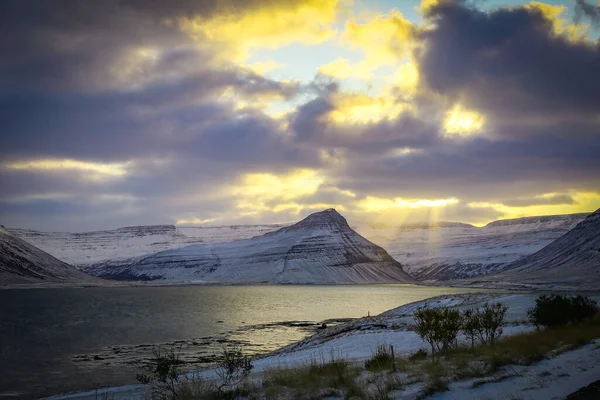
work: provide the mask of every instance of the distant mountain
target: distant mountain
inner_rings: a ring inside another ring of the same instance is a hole
[[[35,283],[71,283],[91,281],[98,280],[57,259],[23,240],[18,238],[11,234],[3,228],[0,228],[0,284]]]
[[[92,266],[87,269],[89,273],[105,278],[123,280],[162,280],[176,282],[187,281],[221,283],[288,283],[311,284],[374,283],[413,282],[398,263],[382,248],[370,242],[351,229],[343,216],[332,208],[311,215],[296,224],[253,238],[209,245],[198,244],[161,252],[130,263],[109,266],[103,265]]]
[[[495,276],[513,282],[525,283],[529,282],[537,284],[572,284],[576,285],[600,287],[600,209],[588,216],[571,230],[542,249],[528,256],[507,265],[502,269],[506,271]]]
[[[590,214],[591,213],[578,213],[574,214],[556,215],[525,217],[511,219],[507,219],[492,221],[485,226],[489,228],[495,227],[512,226],[519,225],[540,224],[552,222],[563,222],[568,223],[573,222],[577,223]]]
[[[149,225],[143,226],[124,227],[112,230],[97,231],[78,233],[56,232],[43,232],[21,229],[9,229],[9,232],[23,239],[65,262],[78,267],[101,264],[121,264],[125,261],[170,249],[182,247],[194,243],[211,243],[224,242],[252,237],[281,228],[281,225],[258,225],[236,226],[202,227],[176,227],[172,225]]]
[[[577,214],[531,217],[495,221],[482,228],[463,226],[446,227],[434,229],[405,229],[401,227],[390,228],[386,226],[374,225],[364,227],[359,231],[366,237],[384,247],[392,257],[402,263],[406,271],[418,281],[442,281],[469,278],[502,271],[506,265],[541,249],[566,233],[589,214]]]

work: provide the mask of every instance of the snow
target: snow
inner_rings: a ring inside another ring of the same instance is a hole
[[[477,379],[455,382],[450,385],[451,392],[438,393],[428,398],[434,400],[451,400],[474,399],[506,399],[512,396],[522,396],[516,398],[531,399],[559,400],[576,391],[600,379],[600,340],[596,340],[591,344],[582,347],[576,350],[570,351],[550,359],[543,360],[532,366],[510,366],[510,370],[504,373],[517,375],[499,382],[487,383],[472,389],[473,382],[482,379]]]

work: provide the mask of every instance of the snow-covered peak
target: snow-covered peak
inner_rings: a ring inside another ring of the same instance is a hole
[[[342,231],[350,231],[351,229],[345,218],[334,209],[330,208],[322,211],[311,214],[309,216],[295,224],[285,229],[288,231],[301,230],[329,230],[337,232]]]

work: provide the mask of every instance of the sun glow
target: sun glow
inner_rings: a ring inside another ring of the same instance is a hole
[[[412,110],[411,106],[406,104],[397,102],[395,98],[388,96],[371,97],[365,94],[351,93],[340,93],[334,98],[335,110],[331,111],[329,115],[330,119],[336,123],[341,124],[363,124],[374,123],[386,120],[395,120],[403,111]]]
[[[232,8],[211,18],[204,18],[200,16],[190,17],[183,17],[175,22],[181,30],[203,45],[209,42],[214,45],[218,45],[222,52],[226,46],[233,53],[229,54],[238,61],[242,61],[248,58],[251,49],[275,49],[291,43],[300,43],[310,45],[321,43],[335,36],[334,26],[340,7],[338,0],[305,0],[289,2],[272,2],[253,8],[242,14]],[[173,20],[167,23],[174,24]]]
[[[540,204],[534,204],[523,206],[510,206],[499,202],[495,203],[489,202],[474,202],[468,203],[468,207],[475,208],[490,208],[500,212],[505,219],[516,218],[534,215],[537,216],[566,214],[587,212],[597,209],[600,205],[600,193],[594,192],[581,192],[572,191],[563,193],[573,199],[572,204],[543,204],[545,199],[553,197],[558,193],[545,193],[534,197],[540,199]]]
[[[121,177],[126,175],[128,167],[132,166],[133,162],[119,163],[98,163],[69,159],[40,159],[42,160],[21,161],[3,164],[5,168],[13,170],[54,171],[77,171],[86,173],[90,179],[98,179],[114,177]]]
[[[460,104],[456,104],[450,111],[446,113],[446,117],[444,121],[444,130],[447,136],[469,136],[479,132],[482,130],[485,124],[485,117],[482,115],[474,111],[464,109]]]
[[[442,207],[458,203],[459,200],[455,198],[437,199],[409,199],[399,198],[389,199],[369,196],[358,203],[359,207],[368,212],[374,212],[387,210],[397,208],[413,209],[418,208],[431,208]]]

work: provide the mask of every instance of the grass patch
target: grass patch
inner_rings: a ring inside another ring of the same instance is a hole
[[[392,369],[392,355],[389,346],[385,345],[379,345],[371,358],[365,361],[364,365],[365,369],[371,372],[377,372],[384,371]]]
[[[360,368],[353,366],[347,361],[340,359],[332,359],[330,362],[320,363],[313,360],[309,365],[297,368],[275,369],[269,370],[265,372],[263,383],[263,387],[268,398],[270,394],[276,395],[273,398],[281,397],[281,391],[287,392],[294,398],[313,398],[323,396],[332,389],[336,389],[345,393],[351,393],[357,397],[364,396],[364,391],[359,386],[356,381],[360,373]]]
[[[428,355],[427,351],[423,349],[420,349],[414,353],[410,355],[408,359],[411,361],[416,361],[423,360],[427,359]]]

